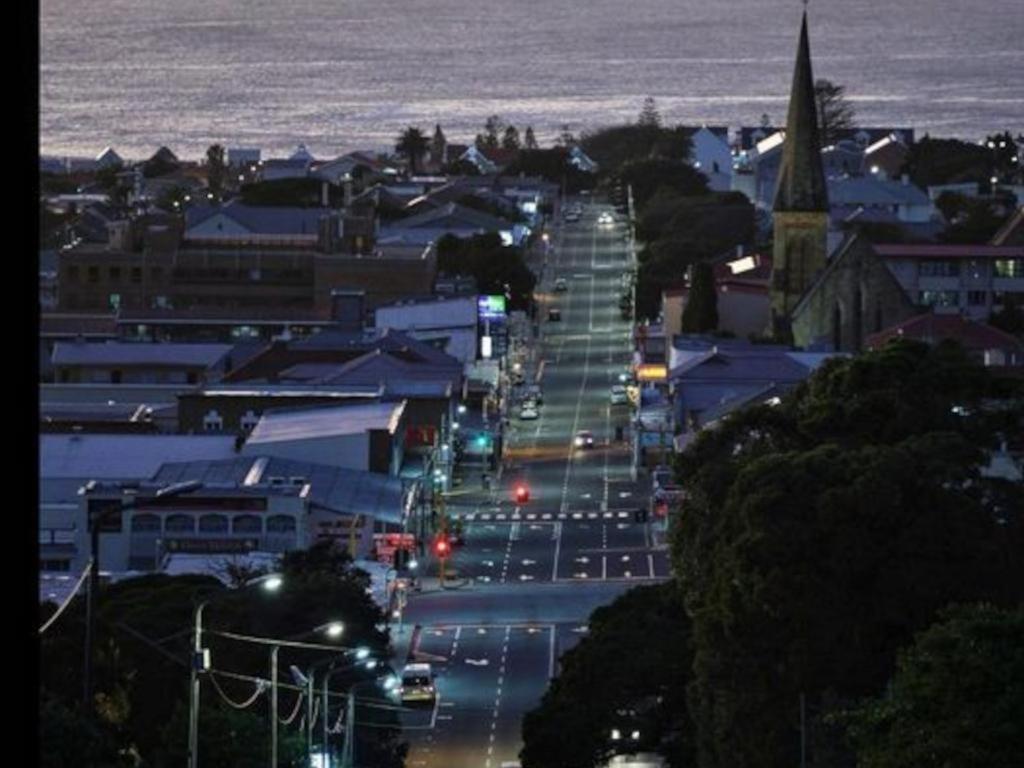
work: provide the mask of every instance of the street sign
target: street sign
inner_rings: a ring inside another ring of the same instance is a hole
[[[480,319],[503,320],[506,316],[506,297],[502,295],[482,295],[478,297],[478,316]]]

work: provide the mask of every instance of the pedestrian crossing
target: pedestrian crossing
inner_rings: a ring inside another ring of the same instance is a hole
[[[587,511],[539,512],[524,512],[517,510],[510,512],[451,512],[449,517],[466,522],[482,521],[486,522],[519,521],[565,521],[574,520],[578,521],[587,520],[620,520],[633,519],[635,510]]]

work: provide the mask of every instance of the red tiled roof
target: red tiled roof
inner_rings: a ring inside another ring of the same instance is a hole
[[[1012,335],[989,325],[970,320],[958,314],[941,314],[925,313],[871,335],[865,339],[865,346],[872,349],[879,348],[892,339],[905,338],[934,343],[944,339],[951,339],[959,342],[965,349],[979,351],[994,349],[1012,350],[1018,353],[1024,352],[1024,344]]]
[[[873,246],[875,251],[880,257],[897,259],[934,258],[950,259],[955,258],[1019,258],[1024,257],[1024,246],[999,246],[984,244],[970,244],[966,245],[952,244],[889,244]]]

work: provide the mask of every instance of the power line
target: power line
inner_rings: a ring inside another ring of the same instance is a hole
[[[90,572],[93,564],[92,558],[90,559],[71,592],[65,599],[55,612],[38,630],[38,634],[42,635],[59,617],[70,604],[72,600],[78,593]]]

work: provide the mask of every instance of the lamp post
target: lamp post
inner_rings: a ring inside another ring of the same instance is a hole
[[[199,673],[207,671],[209,667],[209,654],[202,646],[202,618],[205,607],[215,599],[209,599],[200,602],[195,608],[193,616],[193,653],[190,666],[190,690],[188,768],[198,768],[198,726],[200,706],[200,682]],[[267,574],[245,583],[246,587],[261,583],[264,590],[271,593],[278,591],[284,582],[279,574]]]

